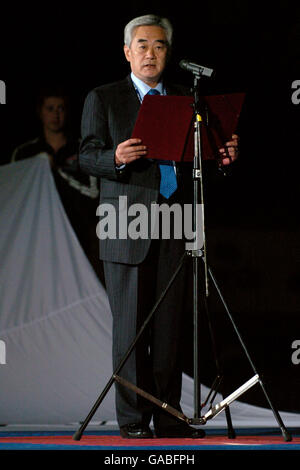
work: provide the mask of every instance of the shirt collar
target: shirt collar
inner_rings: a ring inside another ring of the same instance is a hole
[[[142,101],[144,97],[149,91],[152,88],[144,82],[138,78],[131,71],[131,78],[141,101]],[[164,87],[162,82],[159,82],[155,88],[157,90],[163,95],[165,94]]]

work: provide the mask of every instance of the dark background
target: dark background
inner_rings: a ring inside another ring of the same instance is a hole
[[[293,340],[300,339],[300,293],[299,168],[300,154],[298,140],[300,107],[291,103],[292,82],[300,78],[300,8],[297,2],[280,1],[268,4],[248,1],[187,1],[181,2],[131,1],[109,4],[102,2],[66,5],[50,2],[34,6],[11,4],[2,15],[0,79],[7,83],[7,104],[0,107],[1,131],[1,164],[8,164],[13,147],[37,136],[38,122],[35,116],[35,99],[38,89],[49,82],[66,85],[72,100],[72,126],[79,134],[81,112],[85,96],[93,87],[122,78],[129,72],[122,50],[124,25],[134,17],[149,13],[156,13],[169,17],[175,29],[174,48],[167,75],[175,82],[192,85],[192,75],[180,69],[178,63],[183,58],[216,69],[215,79],[201,82],[201,94],[245,91],[246,98],[239,125],[241,144],[240,161],[235,164],[230,177],[219,181],[210,188],[207,221],[208,250],[209,260],[254,362],[263,375],[275,405],[284,410],[299,411],[300,365],[294,365],[291,360]],[[248,363],[215,293],[211,288],[210,306],[225,374],[227,390],[231,391],[253,375]],[[214,363],[210,354],[211,347],[204,314],[201,318],[201,380],[209,387],[215,375]],[[192,375],[192,314],[186,320],[186,349],[185,370]],[[259,386],[241,398],[250,403],[267,406]]]

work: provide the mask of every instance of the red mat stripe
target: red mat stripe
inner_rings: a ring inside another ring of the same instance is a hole
[[[229,439],[225,436],[208,436],[203,439],[180,439],[176,438],[146,439],[123,439],[118,436],[95,436],[90,435],[82,437],[80,441],[74,441],[71,436],[34,436],[12,437],[0,437],[0,443],[20,443],[25,444],[54,445],[71,446],[69,445],[94,446],[112,446],[125,447],[135,445],[147,446],[151,447],[156,446],[172,446],[181,445],[193,446],[210,445],[215,446],[226,445],[231,446],[256,445],[258,446],[287,444],[291,445],[296,444],[300,445],[300,437],[294,439],[290,442],[285,442],[281,436],[240,436],[235,439]]]

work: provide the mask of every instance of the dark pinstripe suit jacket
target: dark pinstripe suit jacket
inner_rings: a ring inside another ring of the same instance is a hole
[[[159,193],[160,173],[157,163],[144,159],[140,159],[128,165],[124,171],[116,171],[114,155],[118,144],[130,138],[132,133],[139,109],[140,103],[136,93],[130,75],[126,79],[96,88],[89,93],[85,101],[82,118],[82,139],[79,158],[81,167],[84,172],[101,178],[100,204],[109,203],[115,207],[118,221],[119,213],[119,196],[127,196],[127,206],[137,203],[145,204],[150,214],[151,203],[157,202]],[[130,264],[140,264],[146,256],[151,242],[150,238],[133,240],[128,237],[125,239],[110,239],[100,240],[100,257],[104,260],[114,262]],[[187,90],[180,86],[166,86],[167,94],[180,95],[187,95]]]

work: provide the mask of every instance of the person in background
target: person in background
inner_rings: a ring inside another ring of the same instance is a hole
[[[95,230],[96,224],[96,209],[98,204],[99,186],[96,177],[88,176],[80,170],[78,158],[78,152],[80,141],[70,129],[70,108],[69,97],[61,87],[51,86],[41,90],[37,100],[37,114],[40,125],[40,131],[37,137],[16,147],[12,154],[11,162],[15,162],[36,156],[41,153],[47,153],[57,190],[66,213],[81,245],[100,279],[104,281],[101,266],[99,266],[97,239]]]

